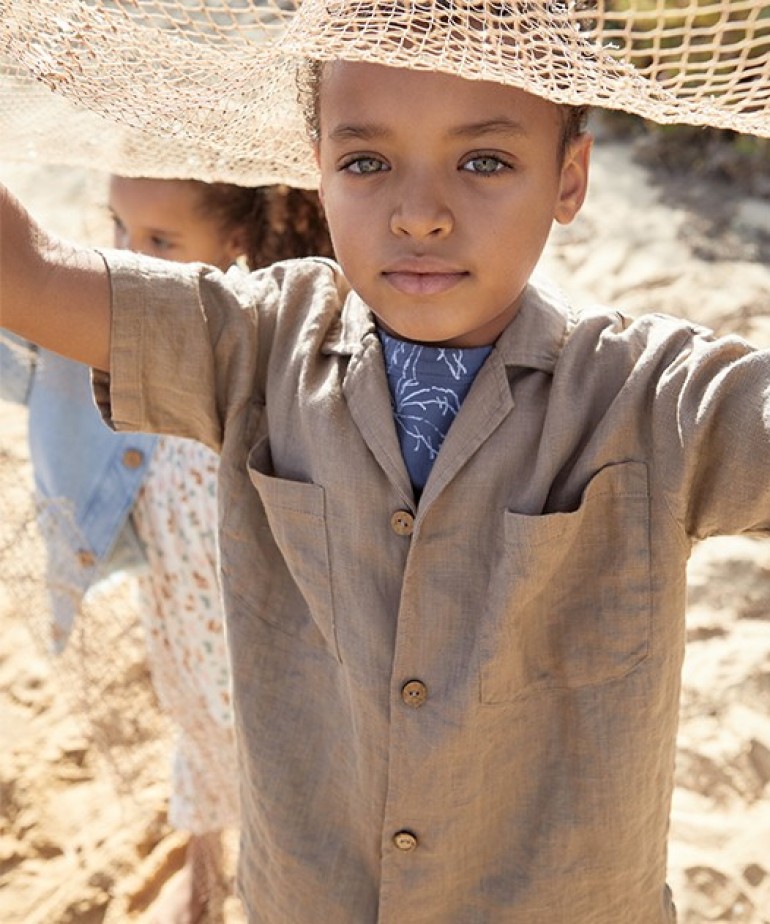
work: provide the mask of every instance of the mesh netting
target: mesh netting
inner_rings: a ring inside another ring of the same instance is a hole
[[[61,699],[81,728],[88,745],[87,755],[103,767],[130,815],[143,805],[150,824],[159,785],[169,787],[173,755],[183,755],[191,789],[187,795],[195,801],[194,817],[202,822],[199,841],[195,887],[205,906],[204,922],[222,922],[223,906],[232,898],[235,846],[232,842],[237,821],[237,774],[231,733],[211,719],[194,665],[174,670],[167,659],[149,649],[134,577],[120,572],[96,584],[83,596],[76,550],[85,546],[70,505],[62,499],[43,501],[36,498],[29,460],[19,452],[19,436],[8,437],[0,430],[0,617],[5,628],[17,621],[25,626],[37,650],[50,666]],[[79,614],[61,653],[51,606],[53,594],[69,598]],[[140,900],[118,888],[111,920],[123,922],[135,919],[127,907]],[[162,681],[166,712],[159,708],[155,690]],[[158,872],[159,881],[174,873],[177,865]],[[224,844],[214,834],[222,829],[227,829]],[[160,838],[160,832],[149,832],[148,838]],[[174,785],[179,786],[178,774],[173,775]],[[12,341],[5,344],[21,351]]]
[[[686,122],[770,137],[770,0],[439,0],[435,2],[353,0],[135,0],[0,0],[0,39],[6,54],[4,88],[0,89],[0,156],[96,165],[124,174],[187,175],[253,185],[276,181],[303,186],[315,185],[316,177],[297,94],[297,71],[306,59],[347,59],[433,70],[515,85],[558,102],[620,109],[663,123]],[[115,131],[113,121],[131,130]]]
[[[12,612],[23,621],[40,653],[48,658],[73,713],[86,721],[85,729],[111,770],[117,791],[126,796],[136,793],[147,771],[157,773],[158,766],[168,763],[170,751],[170,728],[157,709],[147,674],[142,630],[126,584],[112,581],[81,601],[82,593],[67,575],[75,572],[75,563],[68,561],[78,529],[66,504],[40,504],[35,500],[30,467],[0,438],[0,471],[2,475],[0,494],[4,514],[0,521],[0,585],[2,589],[3,613]],[[51,591],[70,595],[82,612],[68,645],[60,655],[54,656],[53,626],[50,599]]]

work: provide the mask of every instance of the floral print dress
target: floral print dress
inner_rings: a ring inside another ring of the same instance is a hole
[[[218,457],[206,447],[192,440],[161,437],[133,511],[136,530],[146,549],[150,571],[140,578],[141,611],[147,637],[149,665],[161,705],[168,711],[178,731],[169,818],[176,828],[199,834],[237,824],[237,766],[235,758],[229,668],[218,578],[216,480]]]

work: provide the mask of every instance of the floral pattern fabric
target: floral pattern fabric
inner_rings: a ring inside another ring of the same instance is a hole
[[[218,830],[237,822],[237,766],[235,760],[228,658],[218,579],[216,481],[218,457],[202,444],[179,438],[161,438],[133,512],[136,529],[145,546],[150,566],[148,574],[140,579],[141,609],[147,638],[149,664],[161,704],[169,712],[178,730],[169,818],[177,828],[197,833]]]

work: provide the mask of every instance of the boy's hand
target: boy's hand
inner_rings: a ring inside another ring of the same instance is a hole
[[[105,371],[109,369],[110,323],[110,293],[108,273],[102,258],[94,251],[71,244],[47,234],[4,187],[0,184],[0,325],[41,346]]]

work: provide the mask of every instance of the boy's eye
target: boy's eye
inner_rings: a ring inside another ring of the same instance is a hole
[[[481,154],[470,157],[462,165],[462,169],[468,172],[484,175],[492,175],[510,169],[510,165],[505,162],[496,156],[487,154]]]
[[[387,165],[379,158],[371,156],[360,156],[344,162],[341,168],[344,171],[362,175],[382,172],[388,169]]]

